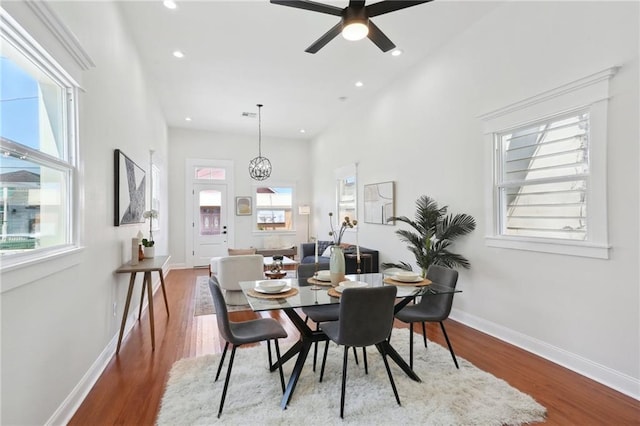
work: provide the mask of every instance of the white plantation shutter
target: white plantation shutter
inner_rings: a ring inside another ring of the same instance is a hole
[[[585,240],[587,236],[587,198],[589,175],[589,114],[585,111],[552,119],[512,130],[497,135],[499,162],[500,168],[497,185],[499,192],[500,227],[502,235],[579,240]]]

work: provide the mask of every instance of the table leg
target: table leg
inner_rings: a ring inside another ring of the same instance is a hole
[[[167,316],[169,316],[169,309],[168,304],[165,287],[165,284],[163,276],[163,273],[160,269],[159,274],[160,276],[161,286],[164,298],[165,305],[167,313]]]
[[[139,309],[138,319],[139,321],[141,317],[143,304],[145,291],[146,291],[146,273],[145,273],[141,289],[141,296],[140,300]]]
[[[118,342],[117,347],[116,354],[119,353],[120,348],[127,317],[131,299],[133,287],[134,288],[136,272],[132,272],[130,278],[129,287],[122,319]]]
[[[285,410],[292,396],[305,363],[308,354],[313,343],[319,341],[326,341],[328,337],[321,331],[312,331],[294,309],[289,308],[283,310],[300,332],[300,339],[285,355],[281,357],[281,364],[291,358],[297,353],[298,355],[288,383],[281,401],[281,408]],[[277,364],[271,368],[272,372],[277,366]]]
[[[153,299],[152,286],[151,271],[145,272],[144,280],[146,284],[148,291],[148,302],[149,300],[148,306],[150,325],[151,332],[151,336],[152,350],[155,350],[155,337],[154,322]]]

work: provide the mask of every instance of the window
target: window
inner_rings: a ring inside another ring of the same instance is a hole
[[[290,186],[276,186],[270,187],[263,186],[256,187],[255,194],[256,203],[255,212],[256,231],[294,231],[293,214],[293,204],[294,188]]]
[[[74,99],[77,86],[67,74],[22,30],[16,27],[10,19],[3,20],[0,26],[0,72],[2,76],[0,80],[0,183],[2,198],[0,209],[1,226],[0,241],[0,255],[5,266],[12,259],[27,260],[74,244],[73,211],[74,178],[76,174],[75,159],[75,115]]]
[[[488,146],[487,162],[492,165],[486,181],[491,187],[491,197],[487,199],[488,210],[486,243],[490,246],[601,258],[608,258],[606,178],[607,107],[609,95],[609,81],[618,69],[611,68],[484,115],[486,141]]]
[[[586,111],[563,118],[556,118],[532,125],[519,128],[497,135],[500,174],[497,180],[500,231],[500,235],[512,235],[577,240],[585,240],[587,236],[587,189],[589,174],[588,154],[589,142],[589,115]]]
[[[357,220],[357,164],[349,164],[351,165],[343,166],[335,171],[336,181],[336,202],[337,214],[335,217],[339,224],[347,216],[353,220]]]

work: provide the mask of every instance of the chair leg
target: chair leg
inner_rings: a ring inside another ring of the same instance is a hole
[[[365,374],[368,374],[368,364],[367,360],[366,347],[363,347],[363,355],[365,371]]]
[[[341,396],[340,417],[343,418],[344,408],[345,395],[346,385],[347,367],[348,359],[348,351],[349,347],[345,346],[343,358],[343,368],[342,381]]]
[[[325,347],[324,352],[321,369],[320,377],[319,382],[322,382],[323,378],[328,350],[328,346],[329,342],[328,339],[325,343]]]
[[[318,347],[318,341],[314,342],[314,348],[313,367],[313,372],[317,371],[316,370],[317,355]],[[319,325],[320,324],[316,323],[316,331],[320,330],[319,329]]]
[[[270,343],[270,340],[267,340],[268,359],[269,367],[270,369],[273,364],[272,361],[272,355]]]
[[[427,336],[425,322],[422,322],[423,339],[425,348],[427,348]]]
[[[398,405],[402,405],[401,404],[395,383],[388,363],[386,351],[382,345],[378,345],[378,347],[381,353],[385,367],[387,371],[390,382]]]
[[[413,327],[414,323],[410,323],[410,343],[409,347],[410,355],[410,369],[413,369]]]
[[[220,418],[220,416],[222,412],[225,399],[227,391],[229,381],[232,368],[236,350],[237,346],[233,345],[232,351],[230,359],[226,377],[222,395],[221,398],[219,409],[217,417]]]
[[[283,393],[284,395],[285,389],[284,377],[283,373],[282,366],[280,358],[280,351],[279,346],[278,339],[274,339],[275,346],[276,350],[276,354],[279,372],[281,385]]]
[[[445,327],[442,321],[440,321],[440,325],[442,330],[449,349],[455,365],[457,369],[459,369],[459,365],[458,364],[457,359],[452,348],[450,341],[446,332]]]
[[[358,357],[356,348],[354,347],[353,346],[353,351],[356,365],[359,365]]]
[[[219,364],[217,371],[214,382],[215,381],[217,381],[219,377],[222,367],[227,351],[229,343],[227,342],[225,342],[224,350],[223,351]]]

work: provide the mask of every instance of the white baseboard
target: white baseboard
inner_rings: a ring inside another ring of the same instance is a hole
[[[115,353],[117,348],[118,335],[120,330],[118,326],[116,333],[85,374],[71,392],[44,425],[67,425],[84,400],[108,365]],[[137,321],[137,309],[130,309],[125,326],[122,341],[124,342]],[[153,283],[153,295],[160,287],[160,281],[157,277],[157,281]],[[148,306],[148,301],[146,297],[143,307],[143,312],[147,310]]]
[[[450,316],[454,320],[539,356],[555,363],[640,401],[640,380],[560,348],[473,315],[453,309]]]

